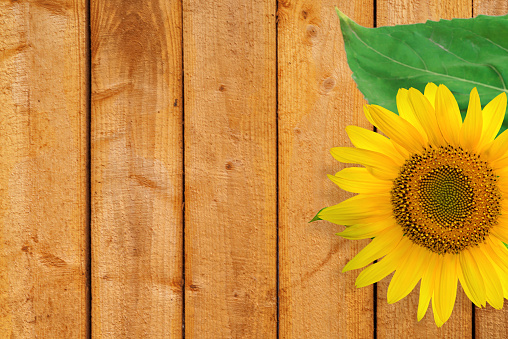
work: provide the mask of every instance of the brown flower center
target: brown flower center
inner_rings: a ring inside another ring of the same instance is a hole
[[[497,177],[489,165],[477,155],[449,145],[438,149],[429,147],[421,154],[413,154],[401,168],[399,177],[395,179],[391,193],[393,209],[396,221],[403,229],[405,235],[415,243],[439,254],[450,253],[458,253],[468,247],[476,245],[484,241],[489,232],[490,227],[496,224],[501,210],[500,206],[501,196],[497,184]]]

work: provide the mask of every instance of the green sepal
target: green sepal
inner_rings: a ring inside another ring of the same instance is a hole
[[[318,216],[321,211],[322,211],[327,207],[323,208],[319,211],[317,213],[311,221],[309,221],[309,223],[320,220],[324,220],[322,219]]]

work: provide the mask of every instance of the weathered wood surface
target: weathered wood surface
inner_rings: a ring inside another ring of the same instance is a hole
[[[182,296],[183,239],[182,206],[183,201],[182,110],[181,5],[179,1],[148,0],[91,0],[92,121],[91,129],[92,145],[92,329],[94,338],[174,338],[182,335]]]
[[[369,241],[349,241],[333,235],[343,228],[326,222],[307,223],[319,209],[350,197],[325,178],[344,167],[328,154],[331,147],[350,145],[344,128],[351,124],[370,128],[361,111],[365,102],[350,76],[334,6],[364,26],[403,24],[484,14],[499,15],[508,13],[508,2],[499,0],[318,0],[210,0],[89,0],[13,0],[0,3],[0,338],[183,338],[340,338],[455,337],[502,338],[508,336],[508,310],[475,309],[460,289],[452,317],[440,330],[435,327],[431,308],[422,322],[417,322],[418,287],[408,297],[392,305],[385,303],[390,276],[374,286],[357,289],[353,286],[359,271],[340,273],[344,265]]]
[[[184,22],[185,166],[185,331],[187,338],[275,338],[277,331],[277,263],[276,240],[277,231],[276,134],[276,2],[272,0],[256,0],[240,1],[232,0],[204,1],[184,0],[183,5]]]
[[[472,338],[472,304],[459,286],[457,298],[452,315],[448,321],[439,329],[435,326],[432,307],[428,309],[426,316],[419,322],[417,322],[417,310],[419,298],[419,285],[404,299],[394,304],[387,304],[386,299],[388,287],[392,274],[378,284],[377,317],[378,325],[377,330],[378,338],[396,338],[400,337],[427,338]],[[385,0],[377,2],[377,26],[416,23],[431,20],[458,18],[470,18],[472,14],[471,0],[436,0],[426,1],[404,0]]]
[[[351,72],[347,64],[338,18],[334,9],[334,4],[362,25],[373,26],[373,1],[367,1],[303,1],[287,0],[279,2],[278,35],[279,119],[279,195],[280,325],[280,338],[315,338],[374,337],[373,286],[357,289],[353,286],[358,272],[341,273],[343,266],[369,241],[349,241],[335,236],[343,227],[324,222],[308,223],[322,207],[334,205],[350,196],[326,178],[326,174],[333,174],[343,167],[328,152],[333,146],[350,145],[344,127],[352,124],[371,128],[362,113],[362,106],[365,102],[351,78]]]
[[[496,310],[492,307],[490,305],[485,308],[480,309],[475,306],[475,330],[476,338],[480,339],[501,338],[508,338],[508,303],[506,299],[502,310]],[[473,16],[484,15],[506,15],[508,12],[508,2],[503,0],[473,0]]]
[[[1,1],[0,7],[0,338],[85,338],[89,331],[89,316],[87,282],[88,270],[88,242],[87,166],[88,160],[87,137],[87,83],[86,4],[85,0],[71,0],[54,2]]]

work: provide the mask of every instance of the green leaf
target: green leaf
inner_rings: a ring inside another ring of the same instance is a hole
[[[309,223],[320,220],[323,220],[317,215],[320,215],[318,214],[322,212],[320,211],[322,211],[327,207],[323,208],[319,211],[318,212],[310,222],[309,220]]]
[[[458,19],[434,21],[428,21],[424,24],[400,25],[388,27],[366,28],[357,24],[337,9],[343,34],[348,63],[358,87],[370,104],[377,104],[397,113],[395,100],[398,89],[413,87],[423,91],[428,82],[446,85],[454,94],[463,113],[467,110],[469,94],[474,86],[478,89],[483,106],[503,91],[508,93],[508,16],[480,16],[470,19]],[[508,128],[508,120],[504,120],[502,130]]]
[[[504,243],[503,243],[507,249],[508,249],[508,244]]]

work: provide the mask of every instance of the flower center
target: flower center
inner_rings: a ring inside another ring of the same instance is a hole
[[[497,184],[497,177],[489,165],[477,155],[449,145],[438,149],[429,147],[421,154],[413,154],[401,168],[399,177],[395,179],[391,193],[392,197],[392,205],[396,221],[403,229],[405,235],[415,243],[439,254],[450,253],[458,253],[468,247],[476,245],[484,241],[489,232],[490,227],[496,224],[500,211],[500,204],[501,196]]]

